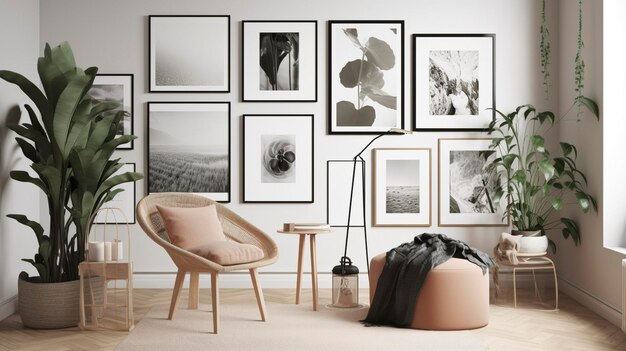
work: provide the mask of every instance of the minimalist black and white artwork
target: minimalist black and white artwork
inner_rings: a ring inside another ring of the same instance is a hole
[[[504,200],[496,202],[494,198],[500,180],[497,174],[489,170],[487,166],[497,157],[496,152],[489,147],[492,139],[439,139],[439,226],[506,226],[508,223],[503,222]]]
[[[149,20],[149,60],[150,92],[230,92],[230,16],[188,15],[184,16],[150,15]]]
[[[413,34],[413,129],[420,131],[439,131],[443,130],[476,131],[485,130],[494,117],[495,85],[494,63],[495,59],[495,34]]]
[[[133,122],[133,114],[134,110],[133,97],[133,74],[98,74],[94,80],[92,87],[87,93],[87,97],[100,101],[113,101],[121,104],[119,109],[126,112],[121,123],[118,126],[117,135],[130,135],[134,133]],[[124,149],[128,150],[133,149],[134,145],[133,140],[129,143],[123,144],[116,148],[121,150]]]
[[[317,101],[317,21],[242,21],[243,54],[242,69],[243,101],[290,101],[294,102],[303,101]]]
[[[113,211],[101,211],[94,219],[94,224],[135,224],[136,188],[136,182],[125,182],[111,189],[113,191],[119,189],[123,189],[113,199],[103,205],[103,208],[119,209],[124,214],[122,215]],[[113,174],[113,176],[136,171],[136,163],[125,163],[118,171]]]
[[[351,160],[329,160],[327,163],[327,223],[332,227],[347,227],[353,176],[354,173],[354,185],[352,195],[352,210],[350,214],[350,227],[360,227],[364,226],[363,212],[362,207],[363,202],[362,189],[362,183],[365,166],[365,162],[360,160],[355,163]]]
[[[404,128],[404,21],[329,21],[329,72],[328,133],[378,133],[385,132],[392,128]]]
[[[296,183],[296,177],[296,139],[296,135],[278,135],[273,134],[269,135],[261,135],[262,146],[261,153],[262,160],[261,183]]]
[[[313,115],[243,115],[243,202],[272,203],[308,203],[313,202]]]
[[[148,189],[149,193],[166,192],[183,192],[196,193],[221,202],[230,202],[230,104],[226,102],[148,102]]]
[[[430,172],[431,150],[420,148],[377,148],[373,150],[374,160],[374,171],[373,184],[374,188],[373,203],[373,222],[375,226],[431,226],[431,192],[430,188],[431,178]]]

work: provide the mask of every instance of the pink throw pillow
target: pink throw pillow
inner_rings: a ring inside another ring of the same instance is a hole
[[[212,242],[226,240],[221,224],[218,217],[215,205],[211,205],[202,207],[184,208],[157,206],[157,209],[163,220],[163,222],[171,243],[183,249],[187,250],[208,244]]]

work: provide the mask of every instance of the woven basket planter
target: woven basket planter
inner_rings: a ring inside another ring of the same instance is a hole
[[[39,329],[51,329],[73,327],[77,326],[79,321],[79,294],[80,282],[79,280],[57,283],[33,283],[26,272],[22,272],[19,277],[18,282],[18,289],[19,311],[24,327]]]

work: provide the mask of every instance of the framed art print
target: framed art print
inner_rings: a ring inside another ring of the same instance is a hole
[[[395,226],[426,227],[431,226],[431,149],[423,148],[375,148],[373,152],[374,165],[373,170],[373,226]]]
[[[328,118],[328,134],[368,133],[373,134],[385,132],[392,128],[404,128],[404,21],[329,21]]]
[[[313,115],[243,115],[243,203],[313,203]]]
[[[88,97],[102,101],[114,101],[120,103],[120,110],[124,110],[126,113],[123,118],[122,123],[119,124],[117,134],[120,135],[132,135],[134,132],[134,125],[133,81],[133,74],[97,74],[92,86],[87,93]],[[134,147],[134,141],[123,144],[117,147],[118,150],[132,150]]]
[[[505,195],[498,204],[493,200],[500,181],[497,173],[487,170],[487,166],[497,157],[495,150],[489,149],[493,139],[439,139],[439,226],[508,226],[508,219],[504,222]]]
[[[104,211],[94,218],[94,224],[126,224],[128,219],[128,224],[135,224],[136,188],[136,182],[125,182],[111,189],[111,190],[124,189],[116,195],[115,198],[104,204],[103,207],[120,209],[125,214],[126,218],[121,217],[117,214],[112,212],[108,213]],[[136,172],[136,163],[125,163],[118,171],[113,174],[113,176],[122,174],[128,172]]]
[[[413,34],[413,41],[413,131],[485,131],[495,115],[495,74],[495,34]]]
[[[243,101],[294,102],[317,102],[317,21],[242,21],[242,89]]]
[[[230,92],[230,16],[204,15],[150,15],[149,20],[149,92]]]
[[[230,102],[148,102],[148,193],[169,192],[185,192],[199,194],[220,202],[230,202],[230,178],[231,173],[230,142]]]
[[[354,188],[352,196],[352,208],[350,222],[350,227],[363,227],[364,223],[362,206],[363,202],[362,193],[362,182],[364,177],[361,176],[365,170],[365,162],[361,160],[357,160],[355,167],[353,160],[327,160],[327,223],[332,227],[346,227],[347,225],[353,174],[354,170]]]

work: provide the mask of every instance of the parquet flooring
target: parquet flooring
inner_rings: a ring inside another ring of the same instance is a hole
[[[511,294],[505,291],[502,297],[490,306],[490,324],[486,327],[471,332],[490,350],[626,350],[626,336],[619,329],[565,295],[560,295],[560,309],[557,313],[531,309],[529,304],[513,309]],[[0,350],[22,350],[26,351],[47,350],[63,351],[68,350],[111,350],[126,337],[127,332],[99,331],[81,331],[77,328],[58,330],[31,330],[23,328],[18,315],[14,315],[0,322]],[[152,306],[160,304],[170,304],[171,289],[134,289],[135,318],[138,323]],[[221,303],[253,302],[255,298],[252,289],[221,289]],[[264,289],[266,301],[291,302],[295,300],[295,289]],[[330,302],[330,289],[320,289],[320,307]],[[201,303],[210,303],[210,289],[201,289]],[[311,290],[303,289],[302,304],[311,304]],[[524,291],[517,301],[532,301],[532,296],[529,291]],[[187,292],[184,291],[179,306],[185,309]],[[361,295],[362,302],[367,300],[367,290],[362,290]]]

